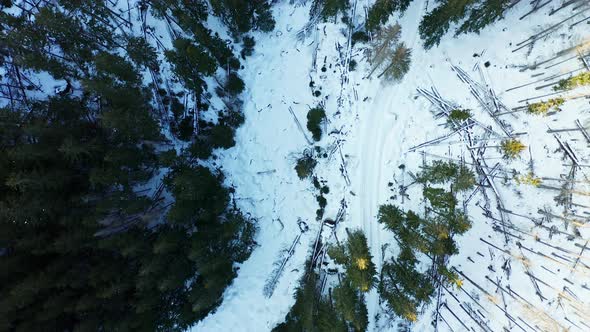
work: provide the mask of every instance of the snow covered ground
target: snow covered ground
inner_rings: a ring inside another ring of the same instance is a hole
[[[382,249],[392,238],[376,221],[378,205],[390,202],[412,210],[420,205],[420,188],[410,187],[403,201],[397,187],[411,183],[407,170],[417,171],[424,161],[448,158],[472,163],[468,145],[457,135],[427,147],[411,150],[414,146],[450,133],[443,119],[435,119],[436,107],[416,89],[436,90],[444,100],[472,111],[474,118],[494,130],[488,141],[475,144],[487,144],[484,155],[500,199],[499,203],[491,187],[476,194],[466,207],[474,227],[459,240],[460,253],[449,262],[463,273],[463,288],[443,290],[414,325],[416,331],[434,330],[436,306],[440,307],[436,328],[441,331],[485,330],[543,331],[590,330],[590,252],[584,247],[590,237],[587,227],[590,215],[588,143],[580,131],[563,131],[554,136],[548,129],[576,128],[576,120],[588,127],[590,118],[587,98],[569,99],[558,114],[542,117],[518,112],[492,117],[457,74],[456,66],[472,79],[475,92],[499,101],[511,109],[526,105],[525,99],[553,93],[550,84],[565,76],[550,78],[573,70],[588,71],[578,57],[589,50],[577,49],[533,69],[524,68],[554,57],[558,52],[583,43],[589,35],[586,22],[569,27],[588,15],[586,11],[570,19],[530,48],[517,49],[517,44],[576,13],[569,7],[549,17],[548,13],[562,2],[557,1],[519,21],[530,9],[528,2],[519,3],[505,19],[477,34],[444,37],[439,48],[424,51],[416,28],[429,2],[416,0],[399,20],[403,30],[401,40],[413,48],[411,69],[401,83],[393,84],[365,78],[368,68],[361,44],[350,48],[344,24],[318,23],[303,40],[301,30],[309,19],[309,4],[300,6],[283,1],[274,8],[278,27],[270,35],[256,34],[257,46],[242,75],[249,89],[245,94],[246,123],[237,131],[237,147],[221,152],[219,161],[228,174],[227,183],[236,186],[236,199],[240,207],[259,219],[258,247],[241,268],[218,310],[194,327],[193,331],[268,331],[282,321],[294,302],[293,291],[303,270],[303,264],[321,226],[315,219],[317,191],[309,180],[300,181],[294,170],[296,157],[309,148],[305,123],[308,109],[323,101],[328,117],[325,136],[318,144],[328,157],[320,159],[315,173],[330,189],[326,217],[335,218],[343,198],[348,208],[336,235],[342,240],[346,228],[365,230],[377,268],[396,251],[394,245]],[[375,290],[367,295],[371,331],[397,330],[397,322],[389,320]],[[530,148],[515,161],[503,160],[498,146],[505,133],[498,124],[499,119],[512,128],[511,133]],[[554,201],[572,168],[558,140],[571,146],[580,166],[575,168],[572,203],[565,207]],[[273,271],[297,239],[292,256],[288,259],[270,298],[264,290]],[[515,174],[527,175],[530,170],[543,179],[541,187],[518,185],[513,179]],[[352,10],[354,22],[360,24],[367,1],[357,1]],[[587,88],[556,95],[570,97],[588,94]],[[351,57],[360,64],[354,72],[347,71]],[[473,129],[475,139],[482,139],[485,129]],[[304,220],[310,229],[302,233],[298,220]],[[289,108],[304,127],[301,131]],[[311,94],[316,90],[322,91],[318,98]],[[323,238],[334,241],[328,231]],[[498,204],[509,211],[499,211]]]

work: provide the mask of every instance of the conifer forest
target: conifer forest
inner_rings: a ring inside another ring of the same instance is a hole
[[[583,0],[0,0],[0,332],[56,331],[303,332],[445,331],[522,332],[590,331],[590,2]]]

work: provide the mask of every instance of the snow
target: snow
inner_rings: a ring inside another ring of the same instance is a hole
[[[389,202],[414,211],[420,209],[420,187],[409,187],[409,198],[402,199],[397,187],[411,183],[408,171],[417,172],[422,162],[445,158],[470,160],[468,146],[456,135],[438,144],[412,151],[411,147],[450,133],[443,119],[434,119],[434,106],[416,90],[435,88],[445,100],[473,110],[474,118],[501,133],[501,129],[480,105],[451,67],[458,66],[477,82],[492,90],[508,108],[526,106],[525,99],[552,93],[550,84],[558,80],[545,78],[575,70],[589,70],[576,58],[560,62],[588,50],[586,46],[531,70],[524,67],[553,58],[559,51],[587,42],[589,35],[586,22],[568,28],[588,13],[580,14],[529,48],[516,50],[517,44],[572,15],[571,6],[549,17],[548,13],[559,5],[557,0],[522,20],[518,19],[530,10],[529,1],[521,1],[503,20],[476,34],[444,37],[440,46],[425,52],[418,34],[418,23],[433,1],[415,0],[403,16],[390,19],[402,25],[402,41],[412,48],[412,66],[401,83],[389,83],[365,77],[370,70],[361,45],[350,46],[346,26],[339,22],[318,23],[303,40],[299,32],[309,21],[310,1],[279,1],[274,7],[277,28],[271,33],[252,33],[256,40],[255,53],[246,59],[241,75],[248,89],[243,95],[246,123],[237,131],[236,148],[216,152],[218,159],[211,165],[223,167],[228,185],[234,186],[237,205],[258,220],[257,248],[246,262],[240,264],[237,278],[225,292],[221,307],[193,327],[193,331],[268,331],[283,321],[294,301],[293,294],[304,268],[304,263],[322,225],[316,221],[317,191],[310,180],[300,180],[294,171],[295,161],[306,149],[312,149],[305,136],[312,136],[304,128],[308,109],[324,103],[328,118],[323,139],[317,144],[328,157],[319,159],[315,173],[330,189],[324,218],[336,218],[342,199],[348,208],[335,234],[325,228],[320,236],[329,243],[346,238],[346,229],[362,229],[368,237],[374,262],[379,270],[384,260],[397,253],[390,234],[376,222],[378,206]],[[505,214],[513,226],[513,236],[506,245],[504,235],[493,229],[493,220],[483,215],[484,199],[480,193],[466,206],[474,227],[457,241],[461,252],[448,261],[465,275],[462,288],[442,292],[439,331],[481,330],[485,323],[489,331],[514,330],[535,331],[590,330],[590,277],[590,250],[583,248],[590,238],[590,210],[588,168],[589,162],[588,143],[579,131],[558,132],[558,138],[569,144],[584,166],[577,169],[573,212],[579,236],[563,217],[563,207],[554,202],[559,190],[515,184],[513,173],[524,175],[530,171],[529,158],[533,158],[533,169],[547,187],[559,187],[563,184],[555,180],[570,172],[569,161],[548,129],[576,128],[575,119],[588,128],[590,120],[587,98],[569,99],[558,114],[541,117],[518,112],[500,117],[511,125],[528,148],[519,160],[504,161],[498,148],[490,147],[484,153],[490,167],[500,162],[494,181],[506,209],[522,216]],[[370,319],[369,331],[396,331],[398,320],[388,320],[386,304],[380,302],[375,289],[366,296]],[[153,46],[171,47],[172,35],[165,23],[147,14],[146,19],[156,32],[148,36]],[[437,298],[432,300],[413,327],[415,331],[431,331]],[[49,95],[66,84],[39,72],[34,80],[41,88],[40,95]],[[271,296],[265,294],[265,285],[294,243],[294,254],[288,259]],[[352,0],[351,14],[354,25],[362,24],[368,0]],[[207,24],[224,38],[228,36],[218,20],[211,16]],[[486,189],[493,218],[500,219],[492,189]],[[586,96],[590,89],[582,88],[554,96]],[[541,209],[556,215],[539,226],[532,222],[542,220]],[[352,58],[358,62],[357,70],[350,72],[347,65]],[[482,322],[475,322],[465,311],[472,309]],[[310,228],[303,233],[298,221],[303,220]],[[509,275],[502,267],[508,260],[512,268]],[[501,292],[494,283],[511,290],[517,293]],[[141,34],[141,25],[135,24],[132,33]],[[164,67],[161,75],[171,76],[169,67]],[[302,133],[289,109],[303,125]],[[501,141],[496,138],[487,145],[498,146]],[[213,106],[224,103],[214,95]],[[534,277],[542,294],[536,295]],[[510,321],[503,307],[519,325]],[[311,94],[316,90],[322,91],[318,98]],[[178,150],[184,143],[173,141]],[[560,233],[549,234],[552,227]],[[125,10],[127,3],[117,2]],[[202,115],[213,120],[212,113]],[[328,288],[336,281],[330,278]],[[148,84],[153,78],[146,74]]]
[[[530,10],[529,3],[519,4],[501,21],[477,34],[443,37],[440,47],[424,52],[416,28],[426,8],[427,1],[415,1],[399,21],[402,26],[402,41],[413,48],[411,69],[401,83],[393,84],[365,78],[369,66],[359,46],[349,49],[344,24],[320,23],[303,42],[297,39],[297,33],[308,20],[309,6],[297,6],[282,2],[276,5],[277,28],[271,35],[255,34],[257,42],[255,54],[247,59],[243,76],[249,90],[244,95],[246,122],[238,131],[237,147],[218,153],[229,184],[234,185],[239,206],[259,219],[258,247],[249,260],[241,264],[238,276],[226,292],[220,308],[194,327],[193,331],[268,331],[282,321],[294,302],[293,293],[303,269],[303,263],[321,225],[315,219],[317,192],[309,180],[300,181],[294,172],[295,158],[309,146],[288,110],[290,106],[303,126],[307,110],[322,100],[328,113],[327,133],[318,145],[330,153],[328,157],[320,160],[315,173],[331,188],[325,217],[334,218],[342,198],[348,205],[344,222],[336,232],[339,239],[345,238],[345,228],[364,230],[369,240],[373,258],[378,267],[397,250],[393,244],[382,251],[383,245],[392,243],[392,236],[375,221],[378,205],[390,202],[411,210],[420,207],[420,189],[411,187],[402,205],[397,186],[411,182],[408,174],[397,167],[403,164],[406,170],[417,171],[423,160],[433,161],[432,155],[469,160],[467,147],[455,136],[436,146],[410,151],[411,147],[448,133],[443,120],[434,118],[430,102],[417,94],[417,89],[435,87],[444,99],[473,110],[476,119],[502,132],[453,71],[451,65],[459,66],[474,80],[493,89],[501,101],[510,108],[526,105],[519,100],[551,93],[550,86],[535,91],[536,84],[513,90],[508,89],[580,67],[582,63],[576,59],[547,68],[559,60],[535,70],[520,70],[524,66],[550,58],[558,51],[582,43],[588,35],[581,23],[571,30],[565,25],[536,43],[531,51],[526,48],[513,52],[518,42],[571,15],[571,7],[551,16],[547,14],[558,5],[552,4],[522,20],[517,19]],[[550,234],[527,219],[512,215],[507,216],[522,238],[504,244],[504,235],[493,230],[492,220],[482,215],[483,198],[479,193],[467,206],[474,227],[458,240],[461,252],[449,262],[467,276],[462,289],[451,290],[463,307],[478,309],[485,318],[479,323],[472,320],[453,297],[443,290],[441,301],[449,307],[442,310],[438,330],[460,330],[485,324],[492,330],[550,330],[552,323],[557,329],[588,330],[583,324],[588,311],[587,269],[578,263],[576,268],[551,253],[572,258],[576,256],[547,246],[534,238],[578,254],[589,235],[586,224],[580,228],[581,235],[571,242],[562,234]],[[556,140],[546,129],[575,128],[575,119],[588,124],[587,100],[580,98],[567,101],[562,112],[552,116],[540,117],[519,112],[504,117],[517,132],[527,132],[519,137],[531,149],[536,176],[558,178],[569,169]],[[553,200],[558,191],[517,184],[512,180],[512,169],[521,174],[528,174],[529,152],[516,161],[503,160],[499,148],[489,147],[485,155],[490,167],[498,161],[502,167],[494,181],[506,209],[541,220],[539,209],[550,208],[556,216],[563,213]],[[281,254],[299,234],[298,218],[305,220],[311,229],[302,235],[271,297],[264,296],[264,286]],[[370,331],[396,331],[398,321],[388,321],[385,303],[381,303],[374,289],[366,298],[370,315]],[[580,132],[561,132],[560,137],[571,145],[583,164],[588,162],[587,146]],[[415,331],[432,330],[435,298],[414,326]],[[351,54],[360,65],[351,73],[338,62]],[[491,281],[512,289],[529,302],[501,293]],[[567,233],[574,232],[556,218],[543,224]],[[548,285],[538,282],[544,301],[537,295],[526,269]],[[356,3],[355,23],[360,24],[366,1]],[[499,217],[492,191],[487,188],[494,219]],[[587,195],[574,195],[574,203],[588,205]],[[323,94],[317,99],[309,87],[311,79]],[[509,257],[512,270],[509,276],[501,267]],[[511,322],[501,310],[505,306],[518,324]],[[577,179],[583,181],[588,169],[580,168]],[[587,209],[576,207],[577,213],[588,219]],[[560,183],[544,180],[543,185],[559,187]],[[545,256],[518,248],[516,242]],[[324,240],[335,241],[324,229]],[[565,95],[588,93],[586,88]],[[480,238],[504,250],[500,251],[483,242]],[[581,183],[577,190],[586,191],[589,187]],[[579,262],[589,262],[586,251]],[[487,145],[498,146],[501,140],[497,139]],[[485,294],[468,280],[483,287]]]

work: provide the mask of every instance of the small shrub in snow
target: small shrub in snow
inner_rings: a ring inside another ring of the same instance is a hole
[[[585,72],[575,76],[565,79],[560,80],[553,88],[554,91],[563,91],[573,89],[577,87],[582,86],[590,85],[590,72]]]
[[[524,144],[517,139],[506,139],[508,140],[504,140],[501,144],[501,148],[503,152],[505,158],[512,159],[513,159],[517,158],[520,154],[526,147]]]
[[[524,175],[519,175],[515,177],[515,180],[517,184],[532,185],[530,186],[538,187],[541,185],[542,181],[540,178],[535,176],[534,173],[530,172],[528,174]]]
[[[302,157],[298,159],[296,164],[295,169],[299,178],[304,179],[310,177],[313,173],[313,171],[316,165],[317,165],[317,161],[315,160],[311,154],[305,153]]]
[[[462,122],[470,118],[471,114],[470,110],[466,109],[456,109],[451,111],[448,117],[450,122]]]
[[[310,109],[307,115],[307,128],[312,134],[315,141],[321,140],[322,132],[321,125],[326,116],[325,111],[321,106]]]
[[[543,102],[539,102],[531,104],[529,104],[527,108],[527,112],[532,114],[539,115],[545,115],[547,114],[549,110],[555,109],[559,110],[559,106],[560,106],[566,101],[562,98],[556,98],[552,99],[547,100],[549,101]]]

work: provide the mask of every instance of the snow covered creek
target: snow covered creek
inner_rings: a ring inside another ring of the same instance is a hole
[[[247,71],[241,73],[248,89],[244,94],[246,122],[237,132],[237,146],[218,154],[229,184],[236,188],[235,197],[240,208],[258,219],[260,229],[253,255],[241,265],[237,277],[228,289],[218,310],[194,327],[193,331],[268,331],[282,321],[294,302],[293,292],[304,269],[304,264],[318,236],[325,245],[346,238],[346,229],[362,229],[367,236],[376,268],[397,249],[391,234],[376,221],[378,206],[390,202],[405,208],[420,208],[421,188],[412,185],[411,173],[432,160],[453,160],[471,165],[481,158],[483,174],[477,173],[482,189],[459,196],[474,226],[458,240],[460,252],[449,260],[462,276],[463,287],[441,291],[414,325],[415,332],[435,329],[445,331],[483,330],[488,331],[590,331],[590,259],[588,223],[590,218],[589,139],[581,129],[590,126],[587,87],[558,93],[552,90],[553,83],[567,75],[590,70],[584,60],[589,52],[587,23],[574,24],[587,15],[564,10],[549,16],[551,5],[521,19],[530,9],[523,1],[507,17],[477,34],[444,37],[440,46],[424,51],[417,27],[429,3],[416,0],[402,16],[390,20],[403,26],[401,40],[412,49],[412,66],[401,82],[386,82],[374,76],[367,77],[370,67],[365,55],[366,43],[351,44],[349,27],[342,23],[309,23],[309,5],[298,5],[283,1],[274,7],[277,26],[272,34],[256,34],[256,51],[246,62]],[[319,191],[309,179],[299,180],[294,168],[297,159],[305,151],[319,155],[315,173],[319,182],[329,188],[324,218],[339,220],[335,229],[316,221]],[[371,331],[398,331],[374,288],[366,297]],[[470,109],[477,123],[468,136],[452,132],[439,115],[447,109]],[[327,114],[322,141],[311,144],[311,133],[305,127],[307,111],[321,103]],[[559,112],[540,117],[525,112],[527,103],[556,97],[566,99]],[[498,148],[502,137],[516,137],[528,147],[518,159],[506,160]],[[354,26],[363,23],[365,1],[355,1],[350,15]],[[516,182],[514,178],[532,172],[543,181],[539,187]],[[336,275],[327,275],[326,287],[338,280]],[[352,72],[349,62],[359,63]]]

